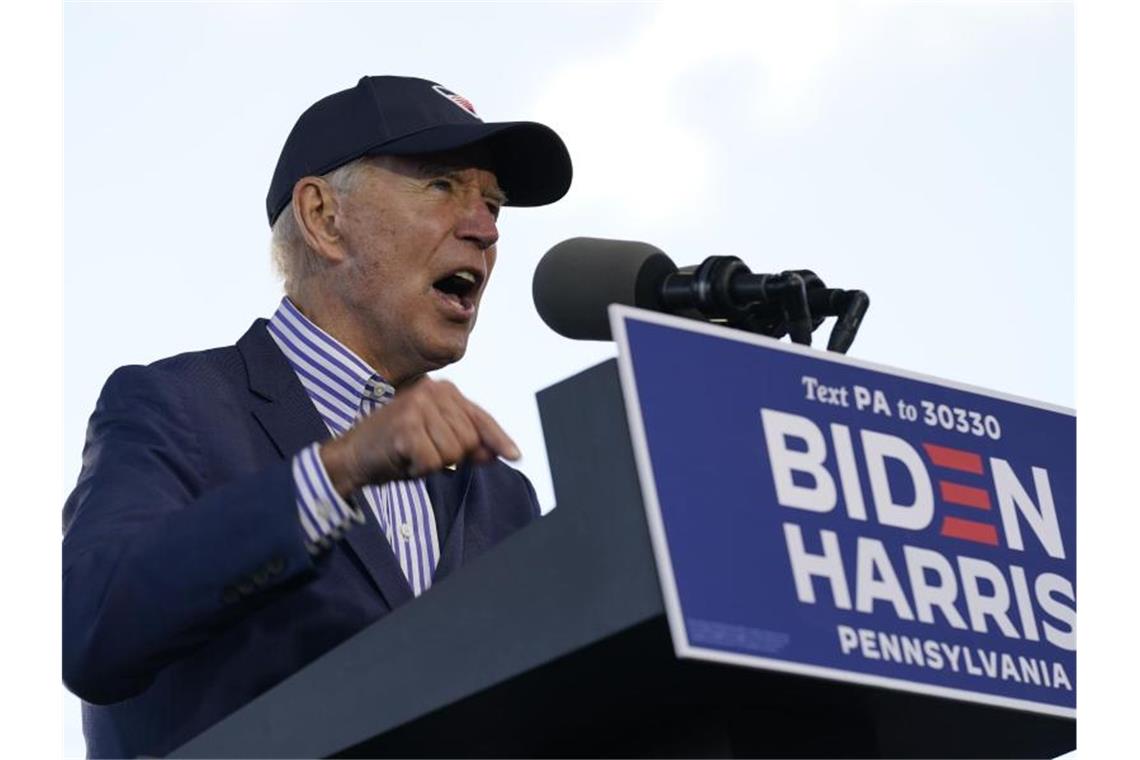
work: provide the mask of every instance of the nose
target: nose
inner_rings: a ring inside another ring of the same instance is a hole
[[[476,244],[480,250],[486,250],[495,245],[499,237],[496,220],[496,216],[488,206],[488,202],[480,193],[476,193],[469,197],[465,206],[464,213],[456,230],[457,236],[464,240],[468,240]]]

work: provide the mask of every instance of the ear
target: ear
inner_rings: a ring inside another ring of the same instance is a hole
[[[344,240],[337,224],[337,216],[340,211],[335,193],[330,185],[320,177],[309,176],[301,178],[294,186],[292,197],[292,210],[296,224],[310,249],[317,255],[331,263],[342,261],[345,257]]]

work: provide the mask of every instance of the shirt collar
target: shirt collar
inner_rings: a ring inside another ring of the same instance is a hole
[[[387,382],[365,361],[305,316],[286,295],[267,325],[270,334],[281,349],[311,398],[329,425],[337,429],[348,427],[366,402],[385,403],[394,395],[394,388]]]

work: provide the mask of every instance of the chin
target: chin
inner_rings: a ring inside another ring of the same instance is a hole
[[[456,362],[463,358],[466,352],[466,340],[460,345],[449,345],[437,346],[433,351],[425,353],[428,362],[432,365],[428,371],[432,371],[440,369]]]
[[[428,372],[437,370],[459,361],[466,355],[472,324],[445,323],[426,326],[416,334],[414,342],[408,347],[424,364]]]

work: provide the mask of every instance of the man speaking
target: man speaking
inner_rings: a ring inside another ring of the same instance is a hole
[[[451,384],[425,375],[462,358],[496,256],[497,218],[501,206],[536,206],[557,201],[569,188],[572,164],[562,140],[548,127],[532,122],[484,123],[466,98],[427,80],[379,75],[318,101],[300,116],[283,148],[266,197],[275,258],[284,276],[286,296],[270,320],[258,319],[235,345],[119,369],[108,379],[90,419],[81,474],[63,514],[63,672],[66,685],[81,698],[90,756],[164,755],[386,613],[416,596],[539,515],[533,489],[524,476],[499,460],[519,457],[514,443],[492,418]]]

